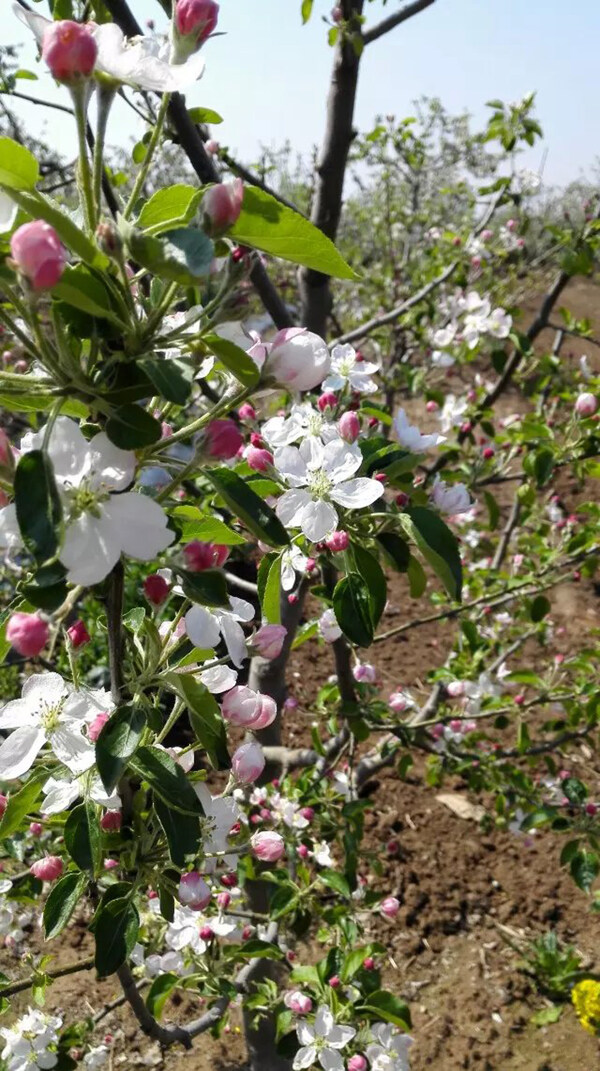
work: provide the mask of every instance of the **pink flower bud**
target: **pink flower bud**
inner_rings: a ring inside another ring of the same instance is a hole
[[[109,719],[109,714],[104,712],[98,714],[94,720],[89,724],[87,734],[89,739],[93,742],[97,740],[104,726]]]
[[[471,259],[471,267],[475,270],[481,268],[482,261],[481,257],[477,256],[473,256]]]
[[[254,927],[250,925],[246,925],[242,931],[242,940],[248,940],[253,935],[254,931]]]
[[[219,142],[214,139],[210,139],[205,142],[205,148],[207,152],[211,155],[216,155],[219,150]]]
[[[6,627],[6,638],[13,648],[21,655],[25,657],[36,657],[44,648],[48,642],[49,632],[48,625],[36,614],[17,612],[10,617]]]
[[[511,233],[518,229],[518,221],[512,218],[507,221],[506,226],[507,230]]]
[[[575,412],[580,416],[586,418],[595,414],[598,409],[599,401],[592,393],[585,392],[578,396],[575,403]]]
[[[387,842],[386,847],[387,854],[392,857],[397,856],[400,850],[400,844],[398,840],[393,838]]]
[[[62,275],[67,259],[67,255],[54,228],[42,220],[35,220],[18,228],[12,236],[10,244],[12,258],[18,269],[27,279],[34,290],[50,289],[56,285]]]
[[[493,237],[493,231],[489,229],[484,229],[481,233],[481,240],[484,242],[489,242]]]
[[[248,421],[252,421],[256,419],[256,411],[253,406],[248,402],[244,402],[238,410],[238,416],[240,420]]]
[[[244,196],[244,188],[242,179],[236,178],[230,182],[218,184],[209,188],[202,198],[201,209],[205,223],[205,227],[211,235],[218,235],[227,231],[237,220],[241,213]]]
[[[236,686],[224,695],[221,708],[224,719],[234,725],[251,729],[264,729],[273,722],[277,714],[277,706],[274,700],[269,696],[258,693],[246,686]]]
[[[186,545],[183,549],[183,554],[187,568],[193,572],[199,572],[209,568],[220,567],[225,563],[229,555],[229,548],[226,546],[199,541],[195,540]]]
[[[342,414],[338,422],[338,429],[342,438],[349,443],[353,443],[359,438],[361,427],[359,417],[355,411],[349,410]]]
[[[464,695],[465,686],[463,681],[455,680],[457,681],[452,681],[447,684],[446,689],[447,693],[450,697],[455,698],[460,697]]]
[[[482,456],[485,460],[489,460],[494,457],[495,453],[493,447],[487,445],[482,452]]]
[[[435,412],[439,409],[438,403],[434,400],[430,400],[425,404],[426,411],[430,413]]]
[[[339,976],[335,975],[330,978],[328,983],[331,988],[336,989],[340,987],[341,983]]]
[[[301,843],[297,848],[297,853],[298,857],[302,859],[306,859],[309,854],[309,850],[307,846]]]
[[[395,713],[404,713],[411,704],[409,698],[401,691],[396,691],[389,696],[388,703],[391,710]]]
[[[214,932],[210,925],[206,924],[200,928],[199,933],[200,938],[204,941],[208,942],[214,938]]]
[[[97,55],[97,44],[88,26],[69,20],[61,20],[49,24],[44,32],[42,42],[42,56],[56,80],[63,83],[72,84],[89,77],[93,71]]]
[[[195,911],[201,911],[207,906],[211,898],[211,890],[200,874],[196,871],[192,871],[182,875],[180,881],[178,893],[178,897],[181,904],[188,906]]]
[[[104,869],[108,871],[114,869],[118,868],[119,864],[117,859],[108,858],[104,860]]]
[[[312,999],[307,995],[298,990],[284,994],[284,1003],[286,1007],[296,1014],[301,1015],[306,1015],[312,1010],[313,1004]]]
[[[121,811],[115,810],[109,810],[102,816],[100,824],[102,829],[107,832],[116,832],[121,829],[122,819]]]
[[[217,894],[216,901],[218,906],[221,911],[225,911],[231,902],[231,895],[227,892],[222,892]]]
[[[252,850],[258,859],[265,862],[274,862],[280,859],[283,855],[285,851],[285,845],[283,839],[278,833],[271,831],[254,833],[250,840]]]
[[[312,821],[315,815],[315,812],[313,808],[309,806],[307,806],[300,809],[300,815],[308,821]]]
[[[273,341],[272,347],[264,366],[264,374],[273,378],[277,383],[294,391],[303,391],[312,389],[319,385],[328,373],[330,365],[330,355],[326,343],[317,335],[302,328],[287,328],[278,332]]]
[[[144,594],[150,603],[155,606],[159,606],[163,604],[167,598],[170,592],[170,586],[164,577],[157,574],[151,574],[146,577],[143,583]]]
[[[43,881],[53,881],[60,877],[63,871],[63,862],[61,858],[57,856],[45,856],[44,858],[32,864],[30,868],[30,873],[35,877]]]
[[[241,745],[232,756],[232,772],[237,781],[243,784],[250,784],[257,780],[265,768],[265,760],[262,748],[257,742],[251,741]]]
[[[9,439],[4,429],[0,429],[0,467],[7,469],[11,474],[14,468],[14,457]]]
[[[325,392],[317,399],[317,405],[320,412],[324,412],[327,408],[335,408],[337,405],[337,396],[331,392]]]
[[[229,874],[225,874],[220,877],[221,884],[227,888],[234,888],[237,884],[237,875],[230,873]]]
[[[71,644],[74,649],[77,649],[87,644],[91,638],[83,621],[78,618],[67,630],[67,635]]]
[[[363,1054],[356,1054],[349,1058],[346,1065],[347,1071],[365,1071],[368,1065],[367,1060]]]
[[[585,805],[585,812],[588,817],[593,817],[597,814],[598,808],[597,804],[593,803],[594,802],[590,802]]]
[[[208,426],[205,433],[206,451],[209,457],[221,460],[228,460],[235,457],[243,443],[243,437],[238,427],[233,420],[227,418],[213,420]]]
[[[381,901],[380,910],[385,917],[392,919],[396,917],[400,908],[400,902],[396,897],[390,896]]]
[[[29,832],[34,836],[40,836],[43,831],[43,827],[41,823],[37,822],[31,822],[29,828]]]
[[[372,957],[368,956],[363,960],[363,966],[365,969],[370,971],[375,969],[375,962]]]
[[[288,712],[295,710],[299,707],[299,702],[297,698],[293,696],[288,696],[284,702],[283,706],[284,710]]]
[[[355,680],[360,683],[365,683],[372,684],[376,682],[377,678],[377,670],[372,664],[359,664],[354,666],[352,671]]]
[[[183,36],[193,35],[198,48],[214,31],[218,22],[219,5],[213,0],[177,0],[175,8],[175,24],[178,32]]]
[[[338,530],[331,535],[325,542],[326,547],[333,552],[342,552],[346,550],[351,542],[348,533],[343,530]]]
[[[265,448],[260,448],[250,445],[246,447],[243,455],[249,467],[255,471],[266,472],[273,463],[273,454]]]
[[[273,659],[278,657],[282,650],[284,641],[287,634],[287,627],[275,624],[267,624],[262,626],[256,633],[252,640],[252,644],[258,651],[261,656],[267,659]]]
[[[161,439],[166,439],[170,438],[173,434],[173,427],[168,423],[162,420],[161,425]]]

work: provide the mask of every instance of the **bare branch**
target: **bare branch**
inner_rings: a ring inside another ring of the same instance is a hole
[[[386,34],[403,22],[418,14],[433,4],[436,0],[414,0],[414,2],[408,4],[395,14],[384,19],[370,29],[363,31],[362,38],[365,45],[369,44]]]
[[[40,973],[44,973],[48,978],[55,979],[91,969],[94,967],[94,957],[87,960],[64,966],[51,971],[40,971]],[[26,990],[32,986],[36,978],[35,974],[26,979],[3,986],[0,990],[0,998],[5,998]]]
[[[509,546],[511,537],[519,522],[520,514],[520,501],[518,492],[517,490],[509,517],[498,544],[491,567],[492,571],[497,571],[501,566]]]

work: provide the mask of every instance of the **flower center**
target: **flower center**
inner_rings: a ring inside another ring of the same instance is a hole
[[[307,430],[310,435],[319,435],[321,431],[324,422],[322,416],[316,413],[313,413],[309,415],[307,422]]]
[[[57,727],[59,723],[64,701],[61,700],[53,705],[43,703],[40,719],[40,723],[43,729],[49,734],[53,732]]]
[[[339,374],[348,377],[353,370],[355,366],[355,358],[352,356],[348,356],[341,359],[338,368]]]
[[[312,497],[316,499],[325,499],[328,495],[333,485],[331,480],[327,474],[322,470],[311,473],[308,485],[309,491]]]
[[[108,494],[97,489],[92,489],[87,483],[82,483],[76,488],[70,489],[69,494],[70,516],[71,522],[87,512],[98,518],[101,516],[101,504],[109,498]]]

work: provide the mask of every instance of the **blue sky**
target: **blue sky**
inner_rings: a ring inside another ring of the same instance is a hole
[[[366,48],[361,71],[356,118],[358,127],[366,132],[378,113],[411,114],[411,101],[420,95],[439,96],[450,111],[469,110],[478,122],[485,116],[484,102],[493,97],[515,100],[536,89],[538,115],[546,135],[547,158],[544,178],[559,185],[588,172],[600,150],[600,66],[593,60],[595,43],[600,40],[600,3],[596,0],[577,0],[569,6],[562,0],[437,0],[432,7]],[[227,34],[206,45],[207,68],[203,78],[188,94],[188,104],[211,107],[224,116],[224,124],[214,128],[214,136],[246,162],[257,159],[260,144],[277,146],[288,137],[297,150],[305,152],[321,139],[332,54],[326,42],[326,28],[320,17],[331,9],[331,0],[315,0],[313,18],[306,28],[300,24],[300,0],[222,0],[219,28]],[[6,40],[24,43],[21,62],[39,72],[39,82],[21,82],[22,91],[61,101],[64,96],[41,67],[35,65],[35,51],[24,27],[10,14],[1,21]],[[75,153],[75,140],[65,117],[44,109],[47,136],[67,153]],[[123,105],[111,125],[111,141],[125,144],[138,137],[144,128]],[[159,27],[164,18],[157,0],[129,0],[140,23],[153,16]],[[22,102],[18,110],[31,129],[41,130],[43,110]],[[389,0],[385,8],[375,0],[366,11],[372,21],[395,9],[400,0]],[[523,160],[529,167],[539,168],[543,150],[538,147]]]

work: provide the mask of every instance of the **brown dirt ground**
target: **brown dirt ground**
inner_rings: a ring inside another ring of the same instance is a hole
[[[589,963],[600,963],[600,916],[590,913],[588,899],[558,868],[559,840],[548,833],[526,838],[497,830],[484,834],[475,822],[458,818],[436,799],[436,792],[424,784],[419,763],[405,782],[383,772],[367,822],[367,845],[384,859],[385,874],[376,884],[398,896],[403,906],[394,924],[375,922],[375,934],[387,947],[386,984],[411,1002],[416,1043],[411,1054],[413,1071],[459,1071],[590,1071],[600,1067],[600,1042],[584,1032],[567,1004],[558,1022],[539,1028],[531,1023],[531,1016],[548,1004],[518,969],[519,955],[505,938],[536,937],[551,929],[579,949]],[[99,1036],[108,1031],[115,1037],[114,1068],[145,1066],[190,1071],[230,1071],[244,1067],[244,1047],[235,1010],[229,1030],[218,1041],[204,1035],[191,1053],[170,1052],[163,1058],[157,1046],[142,1037],[130,1015],[121,1008],[105,1017]],[[442,661],[451,647],[454,625],[446,622],[419,628],[378,646],[375,658],[387,691],[398,685],[419,693],[429,670]],[[552,617],[564,630],[556,644],[563,653],[581,648],[600,625],[600,603],[592,582],[564,584],[552,596]],[[97,983],[92,973],[58,980],[48,993],[48,1007],[65,1012],[65,1019],[99,1010],[117,994],[114,982]],[[294,653],[289,670],[289,684],[305,712],[288,730],[290,739],[299,742],[306,734],[317,684],[323,680],[323,650],[310,642]],[[431,606],[427,598],[411,603],[401,577],[392,587],[385,627],[420,616]],[[578,281],[569,287],[563,301],[577,317],[595,318],[600,290],[588,281]],[[87,955],[88,941],[82,924],[70,927],[59,948],[50,946],[60,965]],[[584,745],[570,762],[600,792],[600,764]],[[186,1000],[166,1009],[167,1018],[198,1014],[198,1003]],[[596,364],[594,349],[574,340],[564,347],[564,359],[576,359],[585,351]],[[16,964],[5,952],[0,955],[0,968],[14,977]],[[400,842],[399,855],[387,858],[385,846],[392,835]],[[524,323],[538,305],[533,301],[525,303]],[[551,347],[554,333],[547,331],[540,344]],[[457,779],[443,789],[465,792]],[[520,402],[514,397],[507,399],[507,412]],[[568,499],[569,483],[560,489]]]

